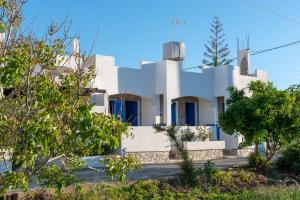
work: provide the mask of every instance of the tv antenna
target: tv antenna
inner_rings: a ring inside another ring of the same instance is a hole
[[[176,32],[176,28],[182,25],[184,26],[187,25],[187,21],[185,20],[180,19],[176,17],[175,18],[174,17],[172,21],[172,25],[174,32],[174,36]]]
[[[188,23],[184,20],[182,20],[178,18],[173,18],[172,24],[174,29],[178,26],[181,25],[185,25]]]

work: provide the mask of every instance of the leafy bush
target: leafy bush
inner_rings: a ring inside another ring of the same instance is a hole
[[[139,181],[134,184],[131,185],[127,188],[124,189],[131,195],[129,195],[129,199],[141,200],[148,199],[158,199],[159,195],[159,181],[146,182],[144,181]]]
[[[105,165],[105,172],[113,179],[116,175],[120,181],[125,181],[126,177],[126,172],[131,172],[136,169],[141,169],[141,164],[139,161],[135,160],[133,156],[132,155],[128,155],[120,158],[118,156],[114,156],[108,157],[103,160],[99,161],[101,163]]]
[[[261,169],[266,167],[267,166],[266,163],[266,159],[262,156],[256,153],[251,153],[248,157],[248,162],[250,167],[259,168]]]
[[[217,185],[225,185],[230,183],[232,179],[232,173],[229,171],[223,171],[217,168],[216,168],[214,163],[210,161],[207,161],[207,163],[205,163],[204,168],[202,172],[202,173],[206,179],[207,180],[211,183]]]
[[[208,180],[212,180],[213,175],[219,170],[216,167],[215,169],[215,164],[209,160],[210,161],[207,161],[204,165],[203,173],[206,179],[207,178]]]
[[[254,180],[255,176],[255,174],[254,173],[243,170],[241,170],[237,172],[236,176],[239,181],[246,183],[248,183]]]
[[[285,170],[289,170],[293,171],[297,174],[300,174],[300,140],[298,140],[296,141],[281,152],[282,154],[278,159],[276,162],[277,165],[279,169]]]
[[[217,185],[222,186],[226,185],[230,183],[232,179],[232,172],[230,171],[222,171],[218,169],[213,175],[212,178],[212,182]]]

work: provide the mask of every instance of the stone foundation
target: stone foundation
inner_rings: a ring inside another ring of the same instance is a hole
[[[234,156],[243,157],[247,157],[250,153],[254,152],[254,148],[244,148],[242,149],[238,149],[224,150],[224,155],[227,156]]]
[[[254,149],[252,148],[247,148],[243,149],[238,149],[237,152],[237,156],[240,157],[246,157],[250,154],[254,152]]]
[[[189,155],[189,157],[193,160],[204,160],[219,159],[223,158],[223,150],[221,149],[218,149],[214,150],[202,150],[192,151],[188,151]]]
[[[149,163],[164,163],[169,162],[169,151],[164,151],[166,152],[126,152],[127,155],[132,155],[135,159],[140,161],[140,162],[144,164]]]
[[[169,152],[128,152],[125,154],[129,155],[133,155],[135,159],[139,160],[140,162],[144,164],[157,163],[172,163],[181,161],[181,160],[180,156],[173,151]],[[206,150],[188,151],[190,158],[195,161],[200,160],[204,160],[219,159],[223,158],[223,150],[219,149],[221,150]]]
[[[197,161],[198,160],[206,160],[219,159],[223,158],[223,150],[221,149],[219,150],[189,150],[188,152],[190,159]],[[176,155],[173,159],[181,159],[180,155],[177,152]]]

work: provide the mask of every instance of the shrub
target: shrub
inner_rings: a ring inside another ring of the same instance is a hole
[[[297,140],[286,148],[281,152],[283,154],[277,159],[276,163],[278,168],[284,170],[290,170],[296,173],[296,174],[300,174],[300,140]]]
[[[207,161],[204,165],[203,173],[206,179],[209,179],[207,180],[211,181],[213,176],[218,170],[219,169],[215,168],[215,164],[209,160],[210,161]]]
[[[230,171],[222,171],[218,169],[213,175],[212,178],[212,182],[217,185],[220,186],[224,186],[230,184],[232,179],[232,172]]]
[[[237,172],[236,176],[238,180],[245,183],[249,183],[250,182],[255,178],[255,174],[251,172],[248,172],[244,170],[241,170]]]
[[[266,161],[266,159],[262,156],[256,153],[251,153],[248,157],[248,162],[250,167],[258,168],[262,168],[261,169],[266,167],[267,166]]]
[[[209,181],[211,183],[217,185],[225,185],[230,183],[232,179],[232,173],[229,171],[223,171],[217,168],[216,168],[214,163],[210,161],[207,161],[207,163],[205,163],[204,168],[202,171],[203,176],[204,174],[205,179]]]
[[[131,185],[127,188],[127,192],[130,194],[129,199],[141,200],[148,199],[158,199],[159,197],[159,181],[139,181]]]

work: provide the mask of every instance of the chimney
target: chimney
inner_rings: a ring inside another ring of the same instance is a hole
[[[245,49],[239,50],[238,48],[237,55],[237,64],[240,68],[240,74],[243,75],[249,75],[250,69],[250,51],[249,49]]]
[[[77,55],[75,54],[79,54],[80,48],[80,43],[78,39],[74,38],[72,41],[72,47],[71,51],[72,49],[72,54]]]

